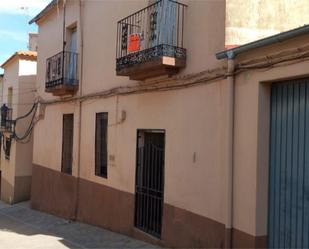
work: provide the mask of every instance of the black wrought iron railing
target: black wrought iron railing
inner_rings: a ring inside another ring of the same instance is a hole
[[[53,88],[60,85],[64,85],[75,86],[79,84],[78,75],[78,54],[74,52],[63,51],[51,57],[46,60],[46,89]]]
[[[9,107],[3,108],[2,106],[1,111],[1,120],[0,122],[1,130],[6,131],[11,131],[12,129],[13,122],[12,118],[12,114],[13,110],[12,108],[7,108]]]
[[[159,56],[168,56],[178,58],[186,58],[186,51],[184,48],[184,30],[186,5],[172,0],[160,0],[145,8],[119,21],[117,25],[116,63],[117,69],[118,69],[147,61]]]

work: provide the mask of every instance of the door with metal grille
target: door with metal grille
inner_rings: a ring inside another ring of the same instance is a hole
[[[309,248],[309,79],[297,80],[273,84],[271,90],[271,111],[270,134],[269,191],[268,246],[271,248]]]
[[[164,185],[164,161],[165,133],[161,130],[150,131],[146,130],[139,130],[137,136],[137,149],[136,172],[136,182],[135,205],[135,226],[139,229],[156,237],[160,238],[161,234],[163,207]]]

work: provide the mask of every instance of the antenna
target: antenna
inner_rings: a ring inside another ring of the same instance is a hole
[[[20,10],[23,11],[24,14],[27,19],[30,19],[31,18],[29,12],[29,7],[25,5],[21,5],[23,6],[20,6]],[[27,37],[30,31],[30,27],[27,23],[26,21],[26,28],[25,26],[26,33]],[[27,47],[29,51],[30,49],[30,45],[28,41]],[[29,40],[29,36],[28,39]]]

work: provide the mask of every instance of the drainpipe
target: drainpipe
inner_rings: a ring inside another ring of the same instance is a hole
[[[78,99],[78,122],[77,126],[78,128],[78,138],[77,159],[77,169],[76,190],[76,194],[75,207],[74,220],[77,220],[78,216],[79,204],[79,198],[80,178],[81,158],[81,131],[82,111],[82,103],[81,98]],[[79,0],[79,20],[80,40],[79,38],[80,46],[80,67],[79,88],[78,93],[79,97],[83,96],[82,95],[82,90],[83,70],[83,34],[82,13],[82,0]]]
[[[226,225],[225,248],[232,248],[233,244],[233,196],[234,160],[234,108],[235,102],[234,77],[235,64],[234,59],[234,54],[232,51],[228,55],[227,83],[228,87],[228,102],[227,123],[228,127],[227,140],[227,147],[228,151],[227,156],[227,176],[226,195],[227,199],[226,214]]]

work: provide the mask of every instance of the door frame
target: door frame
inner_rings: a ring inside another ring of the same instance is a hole
[[[269,219],[268,221],[269,195],[269,174],[270,166],[269,162],[270,156],[270,131],[271,89],[271,85],[275,83],[279,84],[291,80],[298,80],[304,78],[309,78],[308,74],[301,74],[297,75],[279,78],[265,80],[261,80],[257,83],[259,84],[258,89],[258,95],[257,136],[257,151],[256,174],[256,211],[255,215],[256,223],[256,236],[262,238],[262,242],[261,247],[268,247],[268,227]],[[286,73],[289,74],[288,70]]]
[[[164,209],[165,183],[165,165],[166,159],[165,161],[166,151],[166,130],[164,129],[153,129],[145,128],[147,129],[139,128],[136,131],[136,144],[135,163],[135,171],[134,190],[134,194],[133,223],[133,227],[139,231],[147,234],[147,236],[150,236],[156,239],[161,239],[162,237],[162,232],[164,220]],[[164,154],[163,159],[164,157],[164,162],[162,176],[162,190],[163,188],[162,195],[162,205],[161,228],[161,232],[160,237],[156,237],[153,235],[149,234],[135,226],[135,222],[136,202],[136,185],[137,177],[138,151],[139,146],[138,142],[139,138],[139,132],[144,132],[157,133],[164,134],[163,149],[164,147]]]

